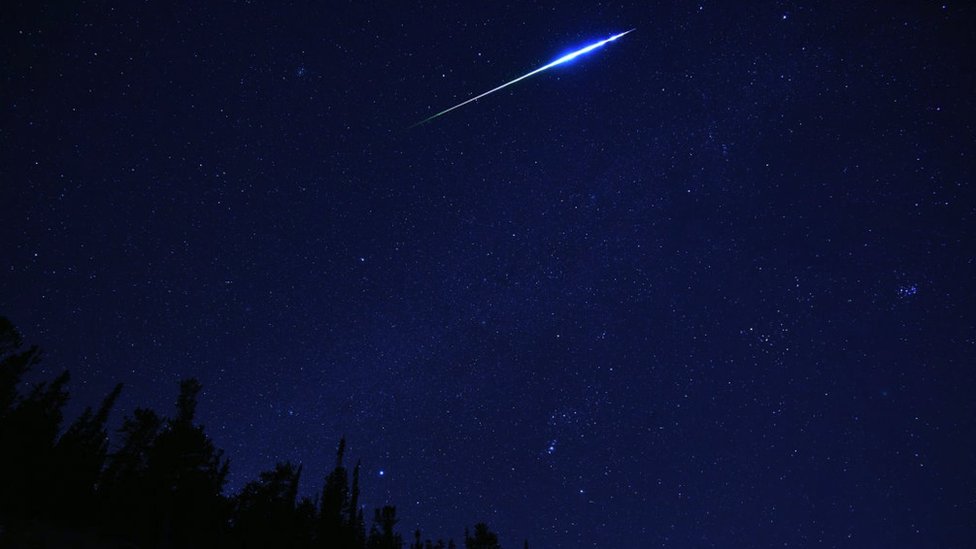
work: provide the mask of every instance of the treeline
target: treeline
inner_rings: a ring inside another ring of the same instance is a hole
[[[387,506],[374,510],[368,518],[360,503],[360,463],[348,469],[344,462],[345,440],[339,442],[335,465],[315,499],[297,496],[302,466],[281,462],[232,496],[222,494],[230,463],[194,419],[200,384],[192,379],[181,382],[174,415],[166,418],[147,408],[138,408],[125,418],[111,447],[106,425],[111,411],[123,388],[119,383],[96,408],[88,408],[73,422],[62,430],[64,406],[68,400],[68,372],[20,392],[22,377],[41,360],[37,346],[26,347],[10,321],[0,316],[0,547],[107,547],[254,548],[405,549],[405,539],[397,530],[396,507]],[[497,537],[483,522],[465,533],[465,549],[500,549]],[[454,541],[424,539],[419,529],[411,537],[408,549],[456,549]]]

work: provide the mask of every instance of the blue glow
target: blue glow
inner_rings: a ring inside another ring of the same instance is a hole
[[[632,31],[634,29],[612,36],[609,38],[592,44],[557,58],[546,66],[550,67],[568,62],[573,60],[577,57],[601,47],[604,45],[621,37]]]
[[[595,43],[558,58],[554,61],[512,80],[483,93],[470,98],[463,102],[435,114],[414,124],[411,128],[421,125],[461,107],[507,87],[555,66],[572,60],[579,56],[601,47],[606,44],[615,40],[635,30],[631,29],[625,32],[612,36],[609,38]]]

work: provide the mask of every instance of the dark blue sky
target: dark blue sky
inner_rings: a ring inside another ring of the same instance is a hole
[[[46,351],[45,373],[71,369],[74,413],[105,395],[118,380],[127,384],[115,420],[139,404],[169,412],[181,377],[201,379],[200,420],[231,459],[231,491],[282,459],[305,463],[305,493],[319,489],[341,435],[363,463],[366,505],[397,504],[403,530],[460,539],[465,525],[484,519],[510,548],[527,538],[534,547],[963,547],[975,537],[976,347],[973,170],[976,17],[966,3],[796,2],[476,3],[377,4],[360,2],[53,3],[13,1],[0,22],[0,311]],[[547,63],[560,55],[631,28],[624,38],[414,129],[411,124]]]

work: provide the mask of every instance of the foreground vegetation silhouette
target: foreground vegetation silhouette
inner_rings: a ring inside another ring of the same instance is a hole
[[[371,549],[405,549],[404,539],[397,531],[396,507],[388,505],[373,511],[369,530],[359,499],[359,462],[349,471],[344,464],[345,440],[339,442],[335,464],[316,500],[297,496],[302,467],[280,462],[232,496],[222,494],[230,463],[194,419],[200,384],[192,379],[181,382],[174,417],[164,417],[147,408],[138,408],[125,418],[111,449],[106,425],[111,410],[123,388],[118,384],[95,409],[88,408],[73,422],[63,429],[63,409],[69,398],[67,371],[22,393],[19,389],[24,375],[40,361],[41,351],[35,346],[27,347],[10,321],[0,316],[0,547],[291,548]],[[473,534],[465,530],[465,549],[501,549],[496,535],[483,523],[474,526]],[[425,539],[417,529],[408,549],[456,549],[455,542]]]

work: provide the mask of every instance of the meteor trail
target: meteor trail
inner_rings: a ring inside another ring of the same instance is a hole
[[[411,128],[421,125],[445,114],[518,82],[555,66],[569,61],[579,56],[601,47],[608,43],[617,39],[631,32],[636,29],[631,29],[585,47],[581,49],[561,57],[549,63],[526,74],[456,105],[431,116],[414,124]]]

